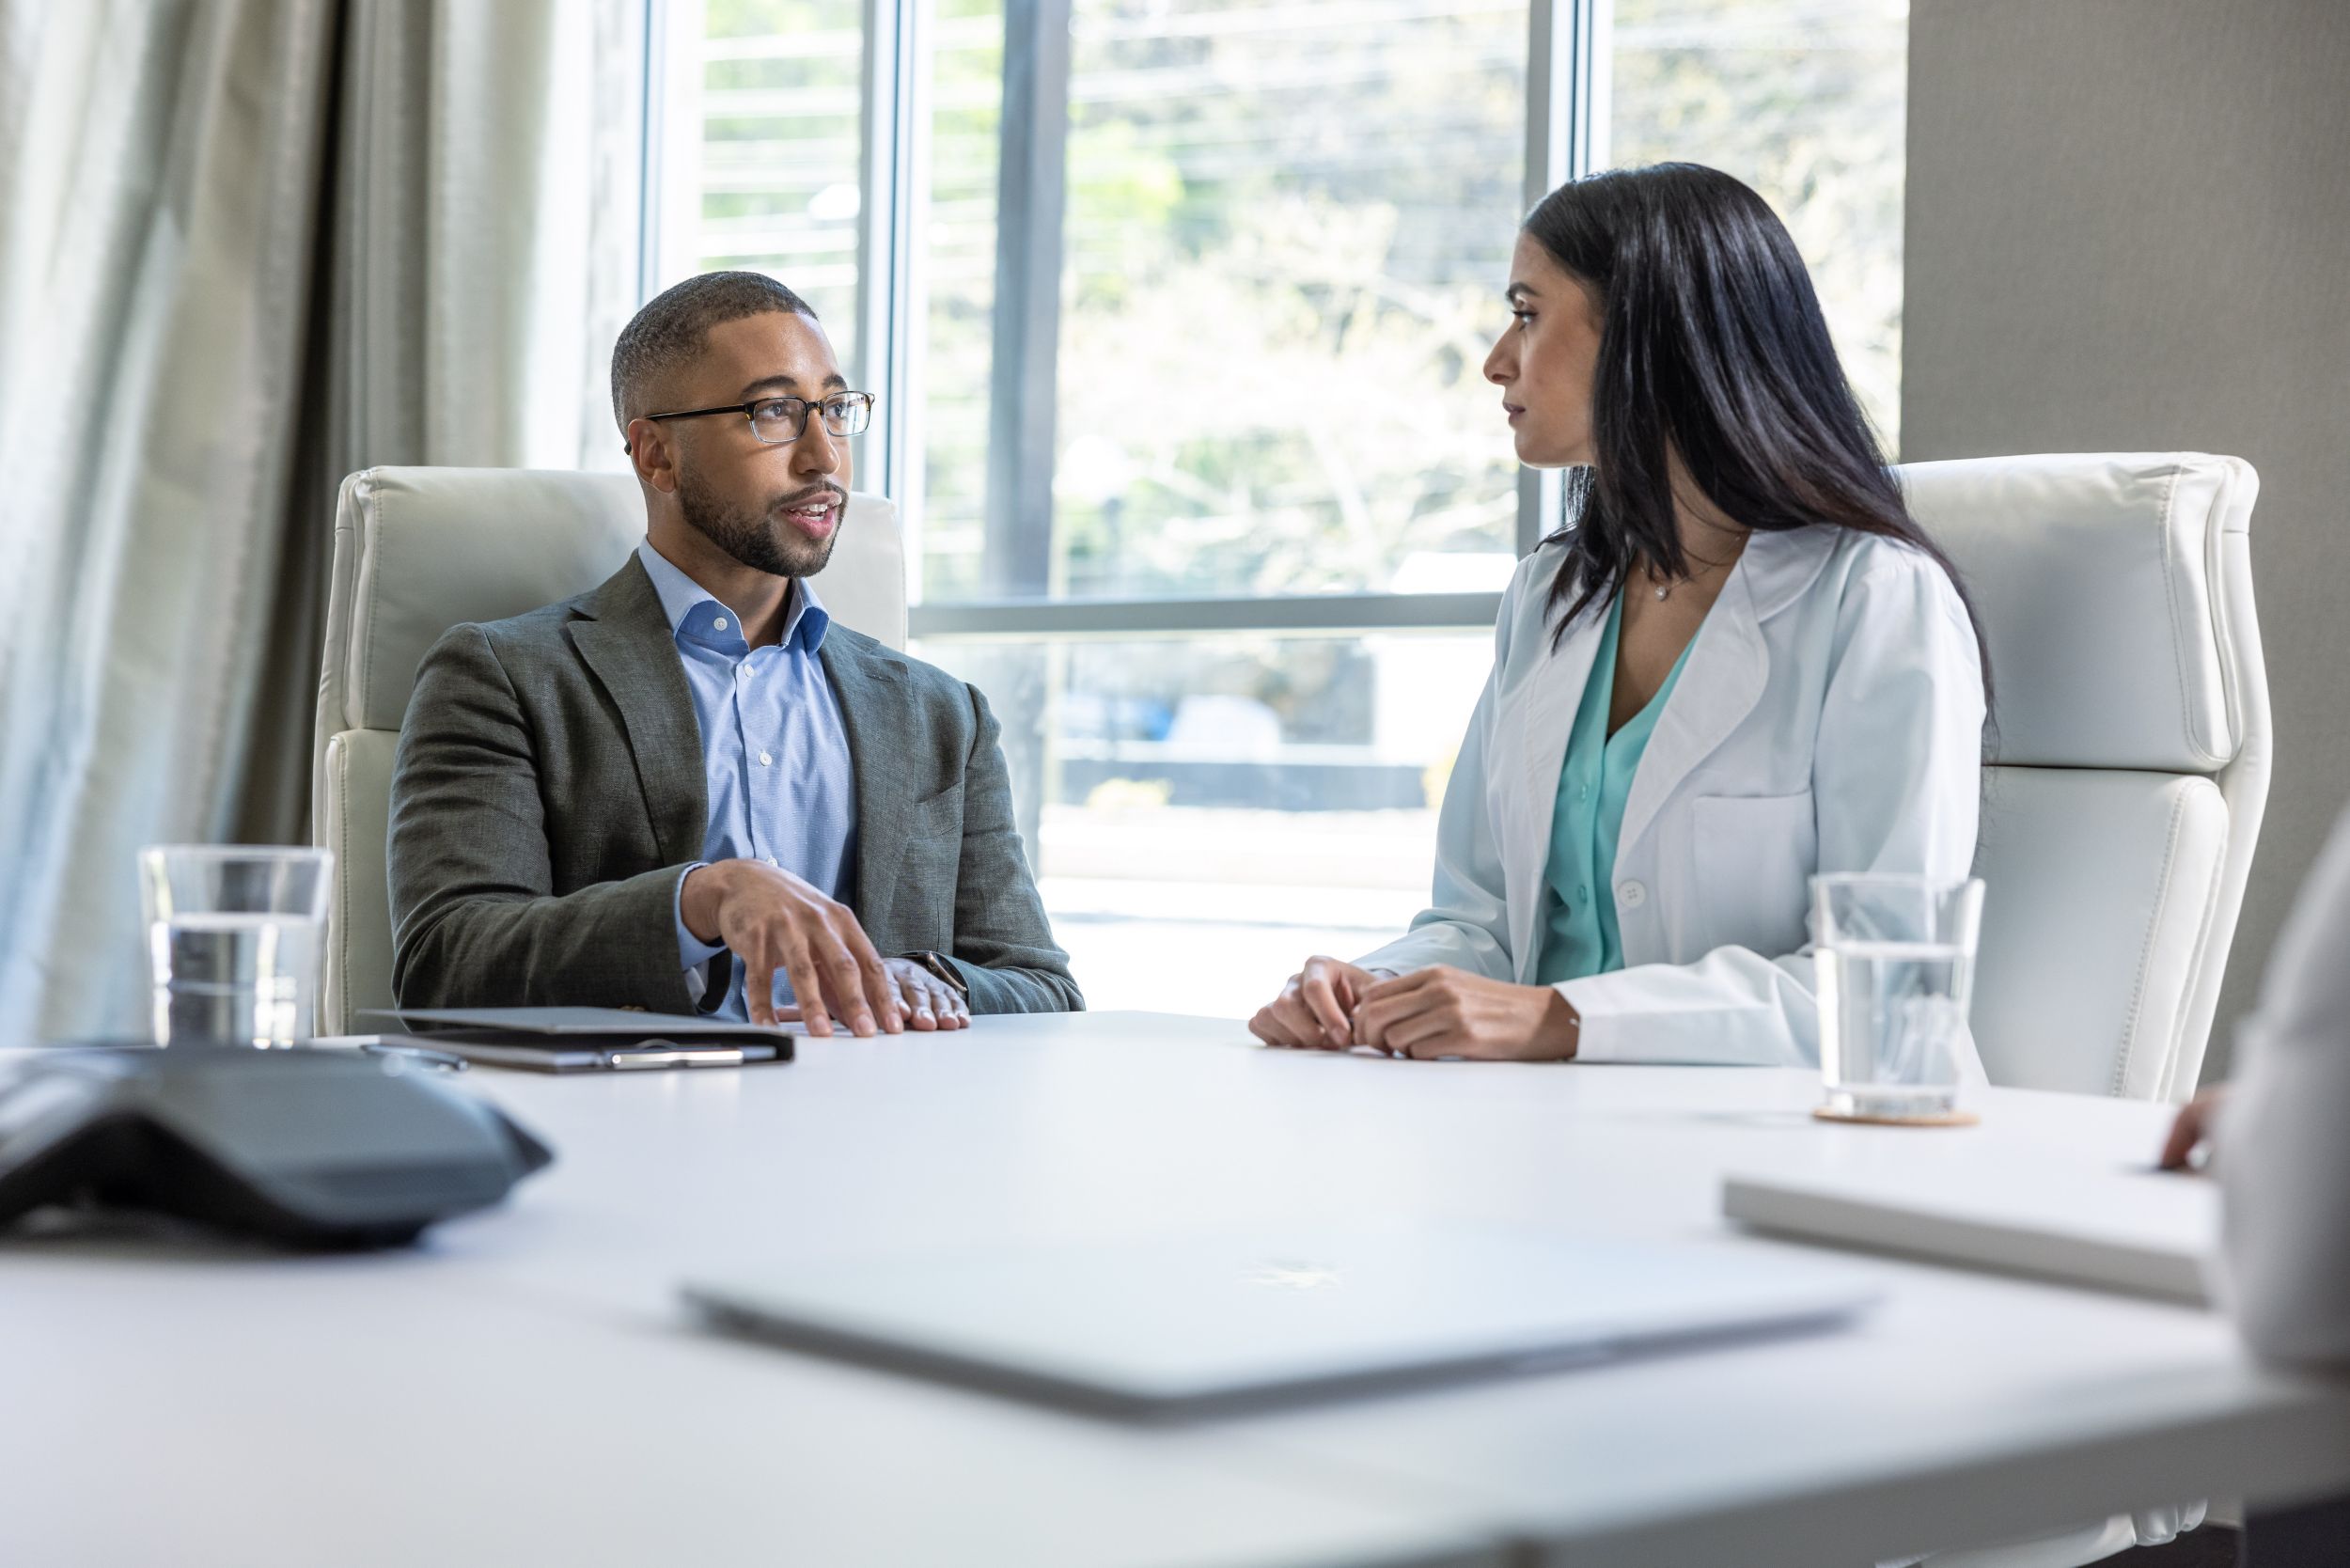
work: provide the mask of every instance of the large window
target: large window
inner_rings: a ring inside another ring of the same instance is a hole
[[[1518,556],[1558,522],[1556,486],[1519,473],[1480,361],[1507,316],[1499,298],[1516,225],[1532,197],[1577,169],[1679,156],[1719,165],[1755,183],[1787,218],[1810,260],[1857,386],[1889,436],[1898,394],[1904,0],[668,0],[652,284],[714,265],[767,269],[815,302],[854,376],[885,396],[857,481],[898,501],[913,563],[915,651],[979,684],[1002,719],[1026,841],[1058,931],[1095,1004],[1245,1012],[1309,950],[1360,951],[1400,930],[1426,896],[1437,801],[1487,665],[1496,597]]]

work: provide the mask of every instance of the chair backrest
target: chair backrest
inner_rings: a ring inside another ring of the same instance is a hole
[[[321,1031],[349,1032],[358,1009],[390,1007],[391,937],[385,862],[389,782],[398,735],[422,656],[450,625],[503,619],[592,589],[622,565],[646,529],[643,500],[632,475],[501,469],[378,467],[349,476],[338,494],[325,644],[314,740],[313,838],[337,854],[318,1024]],[[877,495],[854,494],[831,562],[814,581],[827,609],[839,622],[898,648],[906,640],[906,589],[902,544],[892,504]]]
[[[1910,464],[1900,471],[1915,515],[1957,564],[1979,608],[1997,694],[1977,870],[1987,885],[1973,1025],[1987,1073],[1999,1085],[2183,1100],[2196,1086],[2265,802],[2271,763],[2270,707],[2251,588],[2248,531],[2258,478],[2242,460],[2189,453],[2027,456]]]

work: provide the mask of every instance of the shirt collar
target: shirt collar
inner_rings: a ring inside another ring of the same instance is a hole
[[[674,636],[738,653],[747,651],[747,645],[732,614],[695,580],[653,548],[649,538],[638,545],[637,557],[651,580]],[[807,580],[797,578],[780,643],[787,648],[798,643],[809,654],[820,650],[831,619]]]

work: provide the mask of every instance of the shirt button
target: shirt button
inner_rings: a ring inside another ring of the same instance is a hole
[[[1578,786],[1576,795],[1578,801],[1587,800],[1590,794],[1589,786]]]
[[[753,673],[750,665],[746,662],[737,666],[735,674],[738,681],[748,681]]]
[[[1638,908],[1644,904],[1647,891],[1643,884],[1636,880],[1628,880],[1617,886],[1617,893],[1621,903],[1627,908]]]
[[[771,867],[779,869],[777,860],[771,856],[762,857],[764,863]]]
[[[772,756],[768,751],[762,750],[758,754],[758,761],[762,766],[772,765]]]
[[[715,630],[723,632],[728,628],[728,620],[725,616],[713,618],[713,625]]]
[[[1588,902],[1590,898],[1588,885],[1579,885],[1575,890],[1575,898],[1582,902]]]

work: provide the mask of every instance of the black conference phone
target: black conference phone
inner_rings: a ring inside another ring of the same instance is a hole
[[[438,1073],[400,1058],[326,1048],[174,1047],[55,1047],[25,1053],[0,1065],[0,1228],[52,1205],[101,1205],[158,1211],[221,1229],[302,1247],[352,1247],[405,1244],[434,1221],[496,1204],[519,1180],[552,1162],[551,1150],[494,1107],[458,1090]]]

